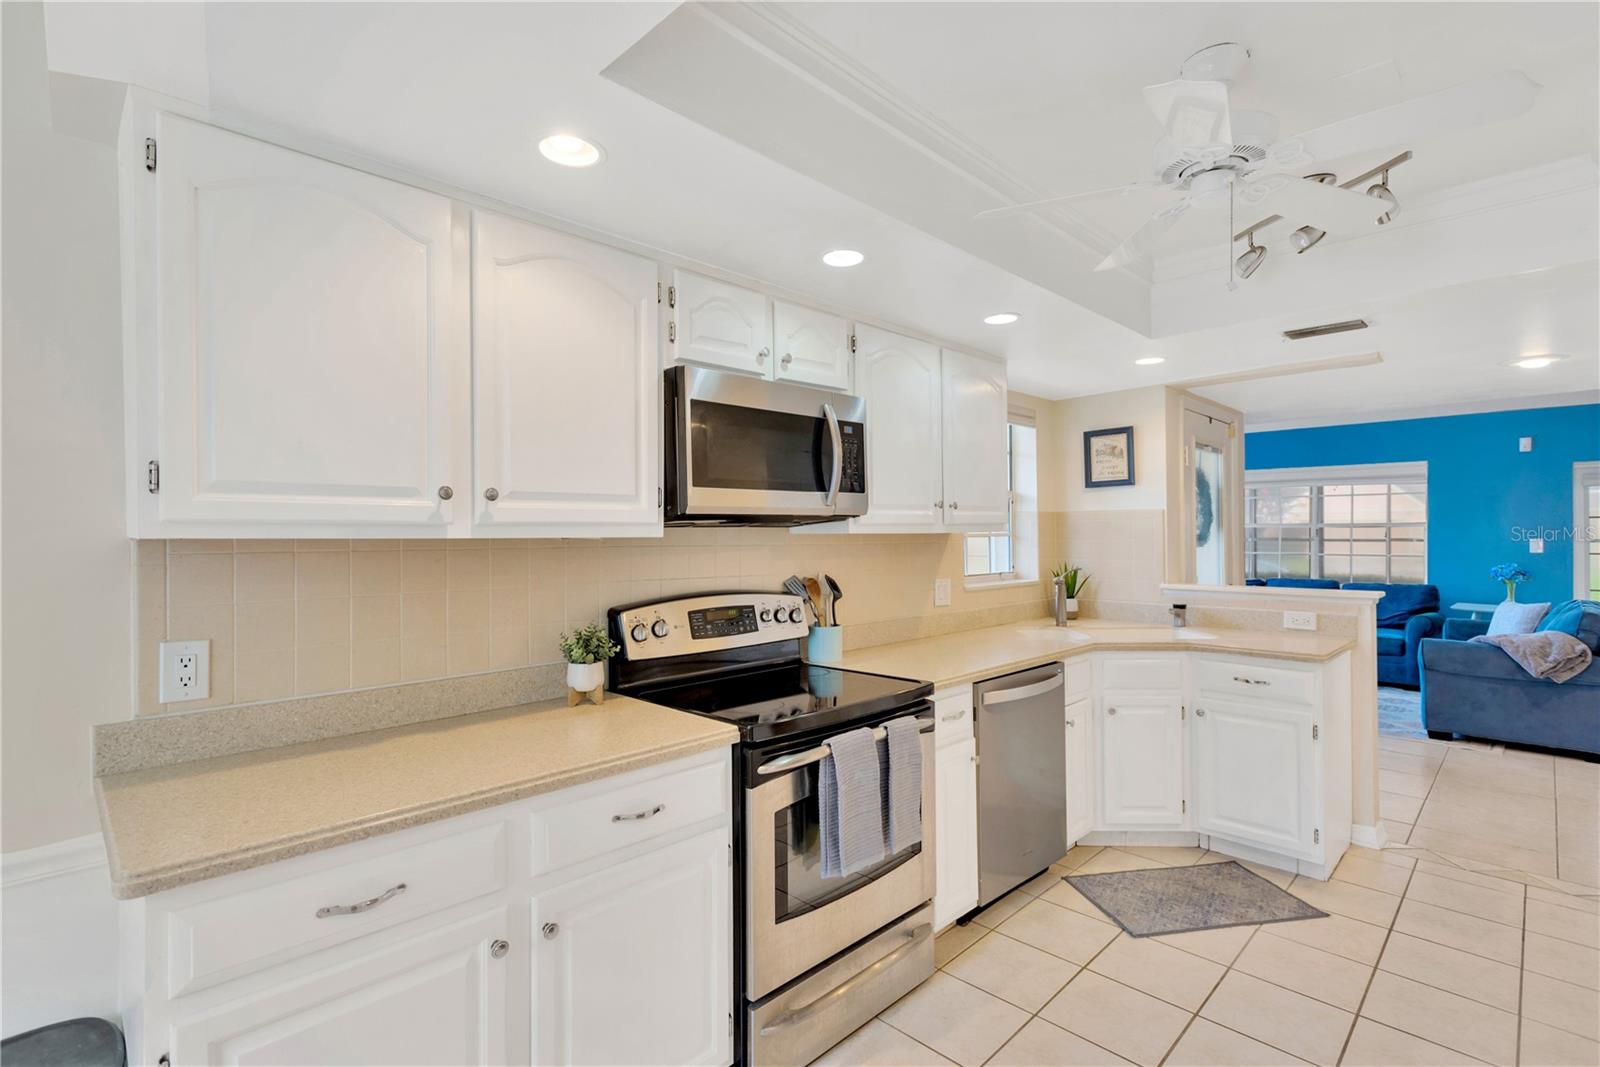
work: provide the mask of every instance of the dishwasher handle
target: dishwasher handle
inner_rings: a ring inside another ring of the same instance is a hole
[[[980,700],[982,706],[987,707],[1026,699],[1047,693],[1064,686],[1064,674],[1058,673],[1040,682],[1007,689],[988,690],[981,693]]]

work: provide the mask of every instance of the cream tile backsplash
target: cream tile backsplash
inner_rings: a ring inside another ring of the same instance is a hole
[[[1080,601],[1083,616],[1156,622],[1165,617],[1160,588],[1164,577],[1165,509],[1126,509],[1070,512],[1056,526],[1058,534],[1054,541],[1044,539],[1046,560],[1054,557],[1085,568],[1092,577]]]
[[[330,541],[135,541],[136,710],[143,714],[240,704],[557,662],[557,635],[564,629],[601,619],[610,605],[662,596],[727,588],[775,589],[790,574],[832,573],[846,593],[839,606],[847,647],[856,648],[1039,616],[1047,611],[1043,582],[969,591],[963,588],[960,535],[883,536],[814,534],[758,529],[673,529],[660,540]],[[211,641],[211,696],[206,700],[164,705],[158,701],[158,643],[170,639]],[[1107,570],[1134,575],[1134,561],[1109,558],[1125,551],[1118,530],[1105,526],[1089,559],[1108,596],[1134,593]],[[1062,555],[1062,516],[1041,515],[1042,569]],[[1149,539],[1146,519],[1136,544],[1139,559],[1159,558],[1159,521]],[[935,609],[932,584],[938,576],[952,579],[952,604]]]

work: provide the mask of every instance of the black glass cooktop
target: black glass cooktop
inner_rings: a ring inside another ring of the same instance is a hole
[[[795,736],[813,729],[831,728],[923,700],[933,691],[932,683],[799,663],[784,664],[640,691],[630,694],[653,703],[722,719],[739,727],[743,741],[752,742]]]

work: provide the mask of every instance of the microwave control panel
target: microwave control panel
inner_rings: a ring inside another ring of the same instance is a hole
[[[842,450],[841,475],[839,493],[861,494],[865,492],[864,424],[856,422],[840,422]]]

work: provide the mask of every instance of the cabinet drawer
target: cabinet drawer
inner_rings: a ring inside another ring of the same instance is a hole
[[[352,939],[504,888],[507,883],[507,823],[495,822],[394,851],[177,908],[167,914],[168,996],[176,996]],[[318,915],[321,909],[370,903],[359,911]]]
[[[968,685],[933,695],[936,723],[936,747],[940,748],[972,738],[974,733],[972,686]]]
[[[536,811],[531,816],[531,869],[535,876],[650,840],[727,812],[731,800],[726,761],[698,766],[595,793]]]
[[[1100,664],[1102,690],[1116,690],[1176,691],[1183,689],[1181,656],[1176,654],[1165,657],[1105,657]]]
[[[1315,702],[1316,680],[1314,673],[1265,666],[1247,660],[1233,661],[1200,660],[1196,665],[1196,681],[1199,692],[1237,696],[1248,696],[1275,701],[1309,705]]]
[[[1092,663],[1087,657],[1080,656],[1076,659],[1065,661],[1065,691],[1068,700],[1090,694],[1092,680]]]

